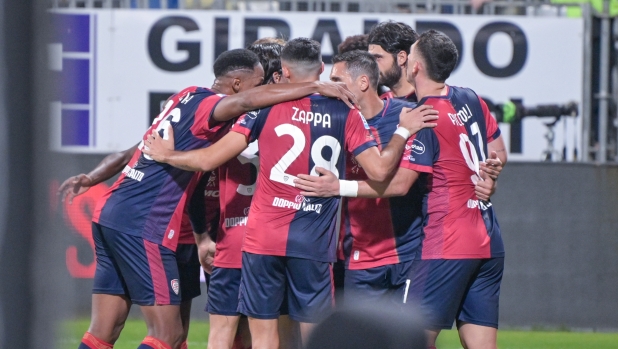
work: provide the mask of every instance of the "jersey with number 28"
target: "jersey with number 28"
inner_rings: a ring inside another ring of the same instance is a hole
[[[447,95],[425,97],[418,103],[430,105],[439,112],[438,126],[433,129],[424,129],[420,131],[408,141],[408,162],[400,166],[428,174],[423,200],[424,222],[421,252],[416,258],[429,259],[478,259],[504,256],[504,249],[500,229],[491,202],[478,201],[474,187],[480,179],[479,163],[487,159],[487,144],[500,136],[500,131],[495,120],[491,115],[485,103],[471,89],[448,86]]]
[[[323,167],[340,177],[344,177],[344,151],[357,155],[371,147],[376,146],[376,142],[368,131],[367,123],[357,110],[351,110],[341,101],[317,95],[313,95],[305,98],[280,104],[244,115],[237,121],[232,130],[247,136],[249,142],[259,139],[260,157],[260,168],[256,190],[249,213],[243,251],[257,254],[294,257],[326,262],[334,262],[336,258],[336,217],[340,198],[303,197],[294,185],[297,174],[308,174],[317,175],[315,167]]]

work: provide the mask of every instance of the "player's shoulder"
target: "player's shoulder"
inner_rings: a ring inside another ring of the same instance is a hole
[[[461,101],[478,102],[480,99],[478,95],[475,91],[470,88],[465,87],[451,86],[449,84],[449,95],[451,100],[456,101]]]
[[[408,101],[404,99],[400,99],[394,98],[393,99],[389,99],[385,100],[385,103],[388,103],[388,108],[391,110],[399,110],[399,111],[405,107],[406,108],[416,108],[417,104],[418,103]]]
[[[330,103],[339,105],[339,104],[343,105],[348,106],[339,99],[331,97],[322,96],[321,94],[315,93],[306,97],[305,98],[312,102],[317,103],[326,103],[326,104]]]

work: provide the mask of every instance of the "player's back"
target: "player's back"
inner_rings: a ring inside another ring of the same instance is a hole
[[[361,115],[355,110],[350,110],[342,101],[314,95],[299,100],[283,103],[255,112],[248,113],[237,122],[233,130],[247,135],[250,141],[259,138],[260,154],[260,169],[255,196],[252,202],[244,244],[243,251],[254,253],[304,258],[327,262],[335,261],[335,216],[338,209],[339,198],[325,198],[303,197],[293,183],[297,174],[316,174],[315,167],[323,167],[340,177],[344,175],[344,151],[350,151],[356,155],[375,144]]]
[[[170,98],[160,115],[154,120],[152,125],[145,134],[142,141],[131,162],[136,164],[131,168],[125,168],[121,175],[98,204],[93,219],[100,224],[124,233],[140,236],[148,240],[175,250],[186,202],[202,173],[185,171],[166,164],[156,162],[140,152],[144,141],[154,130],[166,136],[167,128],[170,124],[174,132],[175,150],[189,150],[205,147],[222,137],[227,131],[230,123],[208,123],[213,108],[222,97],[208,89],[191,86]]]
[[[433,158],[433,171],[428,183],[428,193],[426,199],[426,223],[424,229],[425,237],[423,242],[422,259],[444,258],[448,259],[485,258],[503,256],[504,252],[499,228],[490,202],[482,202],[477,199],[474,188],[480,177],[479,163],[486,160],[487,144],[499,136],[500,132],[495,121],[484,104],[472,90],[449,86],[447,95],[423,98],[418,104],[429,104],[439,111],[440,118],[436,129],[420,131],[414,142],[418,149],[413,156],[421,156],[425,152]]]

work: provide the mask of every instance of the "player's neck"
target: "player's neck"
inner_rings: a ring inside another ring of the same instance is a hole
[[[380,98],[375,90],[367,90],[359,100],[359,104],[361,108],[361,112],[367,120],[374,118],[377,114],[381,112],[384,107],[384,101]]]
[[[436,82],[429,79],[418,79],[415,81],[416,87],[416,93],[418,100],[430,96],[437,96],[446,95],[448,91],[447,86],[444,82]]]
[[[398,83],[397,83],[391,87],[389,87],[394,97],[405,97],[415,92],[415,90],[414,86],[409,83],[406,79],[405,74],[404,76],[403,74]]]
[[[212,85],[210,89],[215,92],[220,94],[231,95],[235,94],[235,91],[229,86],[227,86],[220,81],[216,79]]]

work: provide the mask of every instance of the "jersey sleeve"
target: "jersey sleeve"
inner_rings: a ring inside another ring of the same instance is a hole
[[[195,113],[195,117],[194,126],[195,126],[204,131],[207,131],[220,123],[212,118],[212,115],[215,109],[217,104],[227,96],[220,94],[215,94],[204,99],[199,105]]]
[[[263,109],[249,112],[239,117],[239,118],[233,126],[231,130],[232,131],[243,134],[247,137],[249,143],[257,140],[263,128],[271,108]]]
[[[500,136],[501,132],[495,119],[491,114],[487,105],[483,99],[479,97],[479,101],[481,105],[486,125],[487,137],[487,143],[489,143],[496,139]]]
[[[439,159],[439,141],[434,131],[430,129],[422,129],[410,138],[406,144],[400,165],[401,167],[420,172],[429,173],[433,173],[433,164]]]
[[[377,145],[377,144],[373,136],[371,135],[369,126],[363,116],[355,109],[349,111],[350,112],[346,121],[345,130],[345,146],[348,152],[356,156],[369,148]]]

